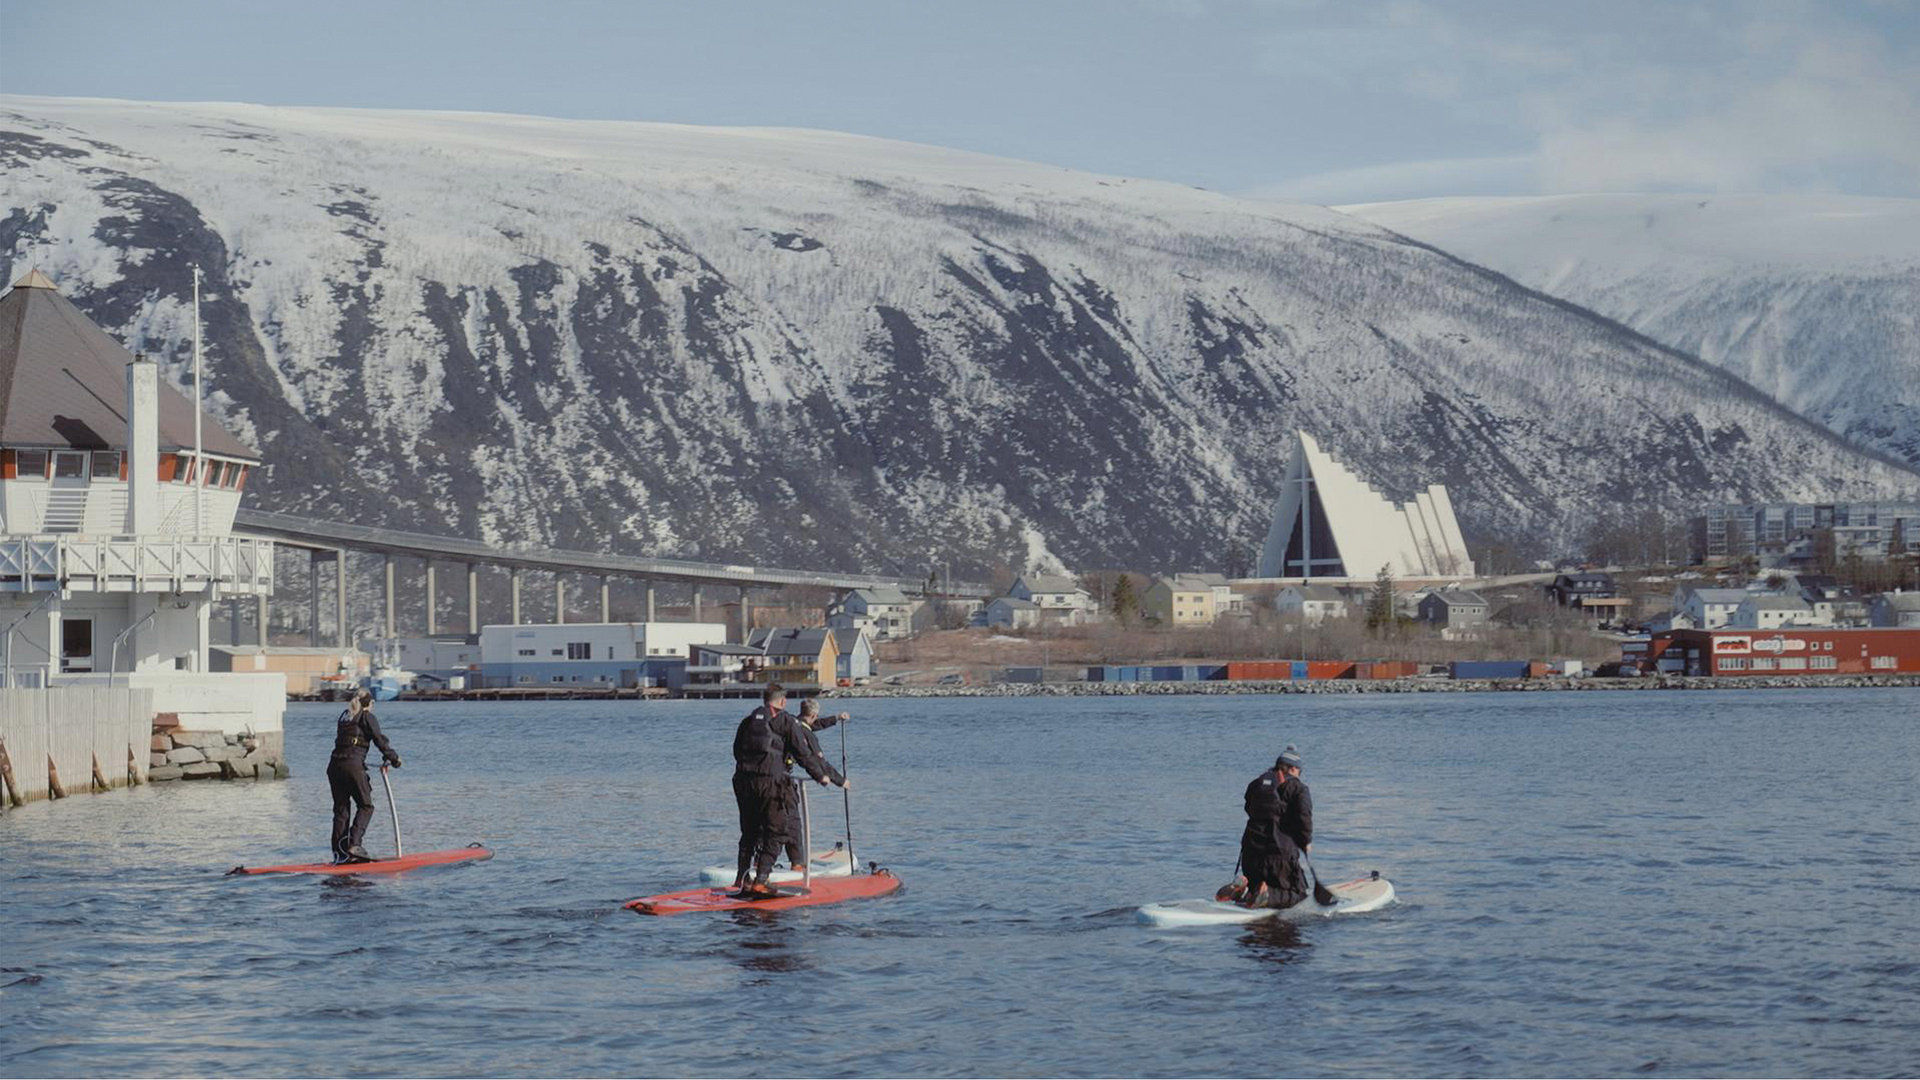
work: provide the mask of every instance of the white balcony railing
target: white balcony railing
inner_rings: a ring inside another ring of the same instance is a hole
[[[200,592],[216,586],[224,594],[271,594],[273,572],[272,541],[234,537],[146,537],[44,536],[0,538],[0,593],[27,593],[72,590],[94,592]]]

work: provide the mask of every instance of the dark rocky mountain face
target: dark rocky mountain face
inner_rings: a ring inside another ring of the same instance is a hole
[[[949,559],[957,575],[1042,564],[1251,570],[1293,428],[1304,428],[1390,495],[1446,482],[1470,536],[1549,551],[1620,499],[1683,509],[1723,497],[1864,495],[1914,486],[1914,475],[1862,454],[1719,372],[1602,319],[1441,253],[1323,210],[1250,204],[1195,191],[844,136],[476,117],[0,99],[0,270],[42,266],[84,312],[185,380],[192,264],[201,266],[212,404],[270,463],[252,499],[267,508],[510,542],[917,575]]]

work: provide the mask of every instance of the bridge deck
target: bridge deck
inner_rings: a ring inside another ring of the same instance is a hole
[[[273,540],[290,546],[352,550],[565,573],[601,574],[673,582],[758,587],[815,586],[839,589],[894,587],[913,594],[925,592],[925,581],[826,571],[813,571],[628,556],[535,547],[500,547],[468,539],[340,523],[260,510],[240,509],[235,520],[235,533]],[[969,597],[991,596],[990,586],[957,582],[950,585],[950,595]]]

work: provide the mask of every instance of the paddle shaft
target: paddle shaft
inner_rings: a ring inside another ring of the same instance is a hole
[[[810,891],[811,887],[811,867],[812,857],[810,835],[810,820],[805,780],[803,779],[795,784],[800,794],[800,807],[802,838],[801,850],[802,858],[803,888]]]
[[[844,812],[850,873],[857,873],[858,863],[855,854],[851,830],[850,789],[843,787],[843,808]],[[846,721],[840,723],[841,761],[841,771],[844,781],[847,774]]]
[[[396,858],[404,857],[404,849],[402,845],[399,820],[390,781],[388,777],[389,766],[383,764],[379,769],[385,790],[393,829]]]
[[[1316,902],[1324,906],[1333,904],[1338,900],[1331,891],[1322,885],[1310,860],[1304,849],[1301,849],[1301,858],[1307,867],[1312,881],[1314,898]]]

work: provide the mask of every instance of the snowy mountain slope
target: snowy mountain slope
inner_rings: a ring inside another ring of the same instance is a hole
[[[190,261],[207,268],[211,381],[224,414],[273,464],[254,497],[269,507],[481,536],[640,552],[920,573],[935,554],[970,572],[997,565],[1245,566],[1264,531],[1290,430],[1298,425],[1394,492],[1448,482],[1470,535],[1546,542],[1577,528],[1582,514],[1616,496],[1681,505],[1704,497],[1863,494],[1915,487],[1916,476],[1862,455],[1723,374],[1599,318],[1329,210],[1244,202],[1207,192],[832,133],[441,114],[0,98],[0,271],[40,265],[102,325],[183,370]]]
[[[1341,207],[1346,212],[1497,270],[1528,286],[1574,301],[1679,349],[1715,363],[1801,413],[1862,444],[1920,464],[1920,200],[1831,196],[1588,195],[1533,198],[1452,198]]]

